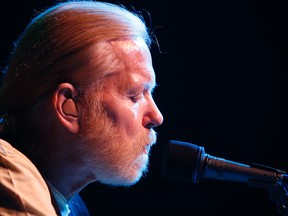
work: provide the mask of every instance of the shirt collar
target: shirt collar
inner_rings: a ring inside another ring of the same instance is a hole
[[[62,195],[64,194],[60,194],[62,193],[54,187],[51,183],[47,181],[48,184],[55,198],[57,204],[59,208],[61,216],[68,216],[70,212],[70,211],[67,199]]]

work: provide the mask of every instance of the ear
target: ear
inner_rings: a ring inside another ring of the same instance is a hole
[[[73,133],[77,133],[79,130],[79,114],[75,101],[72,99],[74,98],[78,95],[78,91],[77,90],[72,84],[68,83],[61,83],[57,88],[54,93],[52,97],[53,108],[55,111],[58,118],[63,126],[68,130]]]

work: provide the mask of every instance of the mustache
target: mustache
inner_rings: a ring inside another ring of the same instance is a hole
[[[148,140],[147,140],[150,145],[154,145],[157,141],[157,132],[155,130],[151,129],[149,135],[148,136]]]

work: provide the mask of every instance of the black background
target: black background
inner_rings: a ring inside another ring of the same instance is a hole
[[[196,184],[175,182],[164,178],[161,173],[161,164],[164,147],[170,139],[182,140],[204,146],[207,153],[246,164],[257,163],[288,171],[287,144],[287,89],[287,52],[288,48],[287,19],[287,7],[285,1],[271,0],[197,0],[159,1],[146,0],[122,1],[110,1],[108,2],[119,3],[142,12],[147,24],[152,27],[160,45],[160,50],[156,45],[152,46],[153,63],[159,86],[154,93],[154,97],[164,117],[164,124],[157,128],[159,143],[152,148],[149,172],[135,185],[129,188],[111,188],[94,182],[81,192],[92,215],[175,215],[179,216],[192,215],[228,215],[257,215],[268,216],[279,215],[266,190],[252,187],[240,183],[211,180],[202,180]],[[21,0],[1,3],[1,25],[0,42],[1,66],[5,66],[12,44],[36,11],[51,5],[57,1]]]

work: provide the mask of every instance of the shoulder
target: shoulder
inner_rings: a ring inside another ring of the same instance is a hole
[[[7,212],[10,216],[12,212],[18,215],[33,215],[42,216],[47,215],[56,216],[56,214],[53,206],[51,203],[51,197],[46,183],[37,169],[34,165],[26,156],[16,149],[9,143],[4,140],[0,139],[0,208],[0,212]]]
[[[46,185],[46,184],[41,175],[33,163],[23,154],[6,141],[2,139],[0,139],[0,159],[2,175],[3,173],[8,176],[7,180],[8,182],[8,179],[14,179],[18,180],[21,177],[25,177],[26,181],[16,182],[15,181],[14,187],[18,186],[18,184],[22,184],[26,182],[28,181],[26,180],[38,180],[36,181],[41,183],[41,187],[45,188],[46,187],[48,192],[48,189]]]

